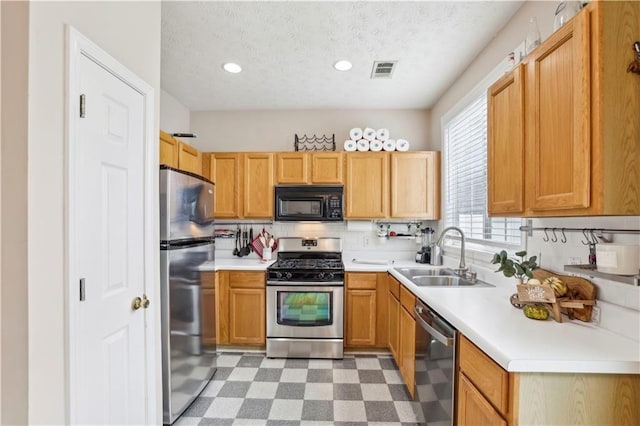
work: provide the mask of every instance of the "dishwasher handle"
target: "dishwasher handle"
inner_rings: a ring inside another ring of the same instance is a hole
[[[425,330],[438,341],[444,345],[449,347],[454,345],[454,337],[447,336],[437,330],[421,317],[425,314],[429,315],[434,321],[436,318],[430,310],[426,309],[426,313],[424,307],[417,305],[413,307],[416,315],[416,320],[421,327]]]

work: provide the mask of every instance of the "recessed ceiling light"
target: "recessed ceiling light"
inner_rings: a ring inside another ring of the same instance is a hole
[[[337,61],[334,65],[334,68],[339,71],[347,71],[351,69],[352,67],[352,63],[346,60],[339,60],[341,61]]]
[[[222,67],[223,67],[224,70],[230,73],[240,73],[242,70],[241,66],[235,63],[228,62],[230,63],[224,63]]]

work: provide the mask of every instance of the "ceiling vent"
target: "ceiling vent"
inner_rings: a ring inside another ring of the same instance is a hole
[[[371,77],[372,79],[381,78],[391,78],[396,66],[398,61],[374,61],[373,66]]]

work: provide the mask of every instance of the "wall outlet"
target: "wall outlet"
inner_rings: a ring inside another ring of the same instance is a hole
[[[592,313],[591,322],[596,325],[600,325],[601,321],[601,308],[597,306],[593,306],[592,309]]]
[[[580,257],[570,257],[568,263],[570,265],[576,265],[580,264]]]
[[[363,245],[364,247],[368,247],[369,245],[369,236],[364,236],[363,239]]]

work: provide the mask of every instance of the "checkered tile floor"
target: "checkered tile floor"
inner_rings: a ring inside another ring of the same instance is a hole
[[[175,424],[180,426],[189,425],[338,425],[364,425],[368,424],[401,425],[425,424],[419,404],[410,400],[397,367],[390,355],[348,355],[342,360],[270,359],[261,354],[237,353],[220,353],[216,359],[217,369],[213,379],[199,397]]]

